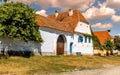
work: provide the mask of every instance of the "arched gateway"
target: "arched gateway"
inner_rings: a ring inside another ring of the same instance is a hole
[[[60,35],[57,40],[57,55],[63,55],[64,53],[65,45],[66,39],[64,35]]]

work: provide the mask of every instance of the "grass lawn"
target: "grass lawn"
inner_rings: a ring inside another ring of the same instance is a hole
[[[103,57],[95,56],[35,56],[30,58],[16,57],[10,57],[7,59],[0,59],[0,74],[6,74],[11,73],[19,75],[28,74],[32,74],[36,73],[39,74],[43,75],[41,74],[52,73],[58,73],[68,71],[79,70],[90,69],[103,68],[101,67],[105,64],[116,65],[120,65],[120,57],[118,56]]]

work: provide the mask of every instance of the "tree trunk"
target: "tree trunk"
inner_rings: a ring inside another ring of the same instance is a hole
[[[113,50],[111,50],[110,53],[110,55],[114,55]]]
[[[109,56],[109,52],[107,50],[106,55],[107,56]]]

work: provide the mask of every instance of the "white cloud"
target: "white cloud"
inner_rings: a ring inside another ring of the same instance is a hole
[[[52,7],[57,7],[63,9],[67,9],[72,8],[77,9],[78,8],[84,10],[88,8],[94,4],[95,0],[86,0],[88,1],[84,0],[73,0],[75,1],[71,0],[17,0],[15,1],[20,1],[28,3],[33,3],[33,2],[37,4],[43,8]]]
[[[83,13],[86,18],[96,20],[100,20],[105,18],[110,17],[116,13],[117,12],[113,9],[108,7],[107,8],[105,4],[101,4],[99,3],[100,8],[97,8],[93,6],[93,7],[88,9],[85,13]]]
[[[37,14],[47,17],[46,10],[39,10],[41,11],[36,11],[36,15]]]
[[[106,2],[105,2],[108,7],[115,8],[120,8],[120,0],[106,0]]]
[[[120,16],[114,15],[113,14],[112,19],[114,22],[120,22]]]
[[[112,27],[112,24],[111,23],[105,24],[100,23],[96,23],[96,24],[90,26],[93,28],[101,28],[108,29]]]
[[[65,9],[74,8],[72,9],[77,8],[84,10],[88,8],[89,8],[89,6],[93,5],[95,1],[96,0],[86,0],[88,1],[84,0],[73,0],[75,1],[71,0],[58,0],[60,1],[56,0],[56,3],[52,5],[54,6],[52,7],[59,7],[63,9]]]

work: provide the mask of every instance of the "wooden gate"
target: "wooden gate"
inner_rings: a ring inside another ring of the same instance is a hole
[[[64,53],[64,45],[65,41],[62,35],[61,34],[58,38],[57,43],[57,55],[63,55]]]

